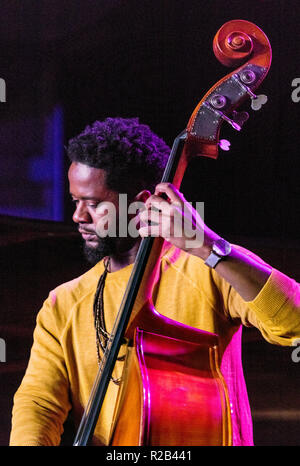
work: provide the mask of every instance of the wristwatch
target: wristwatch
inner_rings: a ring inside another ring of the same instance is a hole
[[[223,238],[219,238],[219,239],[213,242],[211,255],[209,255],[205,262],[206,265],[212,268],[215,268],[218,263],[229,255],[231,251],[231,244]]]

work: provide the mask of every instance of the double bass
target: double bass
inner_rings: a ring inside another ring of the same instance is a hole
[[[142,239],[118,314],[98,371],[91,393],[74,441],[74,446],[87,446],[91,440],[121,346],[126,341],[128,349],[121,381],[111,434],[111,445],[141,446],[146,445],[157,446],[232,445],[232,428],[229,396],[225,381],[220,370],[218,335],[181,324],[162,315],[156,311],[152,298],[154,288],[158,280],[160,264],[165,242],[163,238],[146,237]],[[186,128],[175,138],[162,181],[171,183],[179,189],[186,169],[192,158],[200,156],[217,159],[219,147],[228,151],[228,141],[218,139],[223,121],[228,123],[238,132],[249,116],[247,112],[237,112],[237,108],[249,98],[253,110],[259,110],[268,98],[264,95],[256,95],[255,92],[266,76],[270,67],[272,55],[270,43],[262,30],[254,24],[243,20],[234,20],[226,23],[219,29],[213,40],[213,50],[216,58],[224,65],[235,69],[210,88],[193,111]]]

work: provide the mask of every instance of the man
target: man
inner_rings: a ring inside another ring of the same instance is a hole
[[[185,324],[218,334],[220,338],[221,369],[228,387],[233,428],[233,445],[252,445],[252,424],[241,362],[241,324],[257,327],[269,342],[284,345],[291,345],[300,335],[299,285],[242,248],[231,245],[206,226],[201,219],[174,186],[159,182],[169,153],[168,147],[144,125],[139,124],[137,119],[108,118],[103,122],[96,122],[68,144],[68,155],[71,161],[69,172],[70,193],[75,203],[74,219],[85,243],[85,253],[94,267],[79,278],[60,286],[50,294],[38,315],[30,361],[23,381],[15,396],[12,422],[11,445],[59,445],[64,422],[71,408],[77,426],[86,406],[105,344],[107,335],[111,331],[138,249],[140,238],[120,235],[99,236],[99,225],[102,234],[109,222],[108,210],[113,206],[117,213],[120,209],[119,193],[127,194],[129,203],[138,202],[145,206],[134,219],[140,236],[162,235],[167,241],[161,264],[159,280],[154,303],[158,312]],[[117,361],[93,438],[94,445],[109,445],[112,419],[123,367],[123,361]],[[187,220],[203,240],[188,247],[188,238],[183,228],[181,235],[176,234],[175,221],[187,206]]]

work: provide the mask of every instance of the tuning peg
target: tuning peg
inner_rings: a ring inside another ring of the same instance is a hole
[[[260,110],[263,105],[268,101],[268,97],[266,95],[262,94],[251,98],[251,108],[255,111]]]
[[[261,108],[268,100],[267,96],[263,94],[256,96],[250,88],[249,85],[253,84],[257,78],[256,74],[251,70],[247,69],[237,74],[237,73],[233,75],[233,78],[250,97],[251,99],[251,108],[255,111],[260,110]]]
[[[217,115],[230,124],[235,130],[239,131],[241,130],[241,126],[236,122],[223,113],[222,111],[215,107],[217,107],[217,106],[211,98],[211,101],[209,102],[204,102],[203,105],[212,111]],[[218,106],[221,107],[221,105],[219,105],[220,99],[220,97],[224,97],[222,96],[218,96]],[[222,107],[225,105],[223,101],[222,103]]]
[[[232,119],[231,119],[221,112],[220,111],[220,115],[222,119],[223,119],[232,126],[235,130],[240,131],[242,128],[242,126],[236,121]]]
[[[249,115],[247,112],[243,111],[241,112],[233,111],[232,114],[232,120],[237,123],[241,128],[245,122],[249,119]]]
[[[224,139],[221,139],[218,144],[221,149],[225,151],[229,151],[230,150],[230,146],[231,144],[228,140]]]
[[[255,111],[260,110],[261,108],[268,100],[267,96],[263,94],[259,95],[255,95],[247,86],[243,86],[246,91],[251,98],[251,108]]]

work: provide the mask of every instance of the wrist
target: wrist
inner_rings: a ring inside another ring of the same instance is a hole
[[[200,258],[204,261],[206,261],[210,254],[211,254],[214,242],[220,239],[221,239],[221,237],[210,230],[206,230],[201,246],[194,248],[190,251],[190,253]]]
[[[211,254],[212,246],[213,241],[211,244],[207,243],[204,245],[195,249],[191,250],[191,254],[192,254],[200,258],[204,261],[206,261],[210,254]]]
[[[215,268],[220,262],[226,260],[229,255],[231,254],[232,248],[231,244],[226,240],[218,236],[214,236],[214,238],[211,237],[210,240],[205,242],[202,247],[197,249],[194,254],[201,258],[207,266],[211,268]]]

